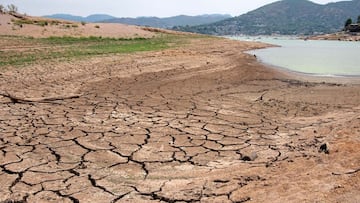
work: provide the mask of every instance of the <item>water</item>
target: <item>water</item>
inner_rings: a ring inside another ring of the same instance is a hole
[[[310,40],[306,41],[291,37],[230,37],[233,39],[252,41],[259,41],[281,46],[282,47],[277,47],[250,51],[249,54],[255,54],[261,62],[299,72],[327,76],[336,76],[334,75],[343,76],[360,76],[360,42],[330,41]]]

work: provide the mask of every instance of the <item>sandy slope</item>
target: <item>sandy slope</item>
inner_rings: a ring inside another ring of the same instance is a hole
[[[14,24],[12,20],[19,20],[19,18],[6,14],[0,14],[0,31],[1,35],[14,35],[25,36],[38,37],[61,36],[85,36],[83,37],[90,36],[117,37],[120,38],[143,37],[147,37],[146,38],[154,36],[154,33],[145,30],[140,27],[120,24],[100,23],[88,23],[84,25],[80,23],[60,20],[59,19],[57,25],[49,23],[48,25],[44,26],[37,25],[31,24],[23,24],[21,28],[19,25]],[[50,22],[55,20],[52,19],[48,19],[33,17],[26,16],[25,19],[36,20],[47,20]],[[99,28],[95,27],[98,26]]]
[[[360,202],[360,92],[359,79],[339,81],[328,79],[301,77],[271,69],[259,64],[253,56],[245,55],[242,51],[264,46],[259,44],[218,39],[194,39],[188,46],[162,51],[137,54],[96,57],[89,60],[37,65],[0,72],[0,90],[35,102],[13,101],[5,97],[0,97],[0,186],[0,201],[15,200],[26,202],[245,202]],[[60,96],[65,99],[47,101],[46,98],[55,98]]]

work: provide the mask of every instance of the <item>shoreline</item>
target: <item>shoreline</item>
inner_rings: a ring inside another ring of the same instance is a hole
[[[336,33],[326,34],[322,35],[312,36],[308,38],[304,38],[306,39],[315,40],[323,40],[340,41],[356,42],[360,41],[360,34],[358,33],[352,33],[354,34],[343,32],[338,32]]]
[[[320,82],[322,79],[323,81],[322,82],[328,82],[344,84],[349,84],[347,83],[356,84],[360,84],[360,75],[327,75],[308,73],[302,72],[289,69],[284,67],[273,65],[269,63],[263,62],[259,59],[257,59],[258,62],[268,68],[280,71],[284,73],[284,74],[288,74],[290,77],[294,77],[300,79],[298,80],[316,81]]]
[[[291,75],[292,74],[297,77],[300,78],[307,78],[305,77],[313,78],[324,79],[327,81],[332,81],[334,78],[334,81],[339,81],[342,83],[352,82],[359,83],[360,85],[360,74],[330,74],[313,73],[309,73],[293,70],[289,68],[284,67],[265,62],[254,54],[249,52],[255,51],[261,49],[265,49],[275,47],[281,47],[281,45],[272,44],[261,42],[260,43],[267,45],[264,47],[251,50],[245,50],[244,52],[245,54],[249,54],[251,56],[255,56],[256,60],[261,64],[262,64],[267,67],[278,70],[283,71],[283,72]],[[229,38],[226,38],[233,40],[243,42],[248,42],[246,41],[238,40]],[[257,41],[249,41],[252,42],[259,42]]]

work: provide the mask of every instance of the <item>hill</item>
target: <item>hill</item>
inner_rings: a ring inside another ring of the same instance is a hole
[[[150,38],[156,35],[155,31],[135,26],[118,24],[104,23],[86,23],[86,24],[78,22],[38,17],[27,16],[19,14],[8,14],[0,13],[0,36],[21,36],[41,38],[45,38],[54,36],[63,37],[65,36],[70,37],[85,37],[96,36],[118,38],[136,38],[134,37]]]
[[[115,18],[116,17],[104,14],[98,14],[90,15],[86,17],[78,16],[67,14],[53,14],[55,15],[51,15],[43,16],[43,17],[55,19],[59,19],[72,21],[83,22],[98,22],[106,20]]]
[[[301,34],[306,35],[337,32],[342,29],[346,19],[350,17],[355,18],[360,14],[360,0],[345,1],[323,5],[314,3],[306,0],[285,0],[272,3],[243,15],[232,18],[226,19],[222,21],[206,25],[194,26],[180,26],[172,28],[176,30],[217,35],[234,35],[238,34],[259,35],[281,34],[288,35],[297,35]]]
[[[181,15],[172,17],[163,18],[153,17],[149,17],[127,18],[117,18],[105,20],[102,22],[119,23],[126,24],[143,26],[147,26],[161,28],[171,28],[175,26],[192,26],[212,23],[226,19],[231,17],[230,15],[214,14],[210,15],[206,15],[192,16]]]

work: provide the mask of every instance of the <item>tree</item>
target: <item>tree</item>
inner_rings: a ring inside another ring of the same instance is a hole
[[[358,24],[360,24],[360,16],[359,14],[357,21]]]
[[[0,4],[0,13],[5,13],[5,7],[4,6]]]
[[[7,6],[8,8],[9,13],[17,13],[18,12],[18,8],[13,4],[11,4]]]
[[[345,24],[345,28],[352,24],[352,19],[350,18],[346,20]]]

